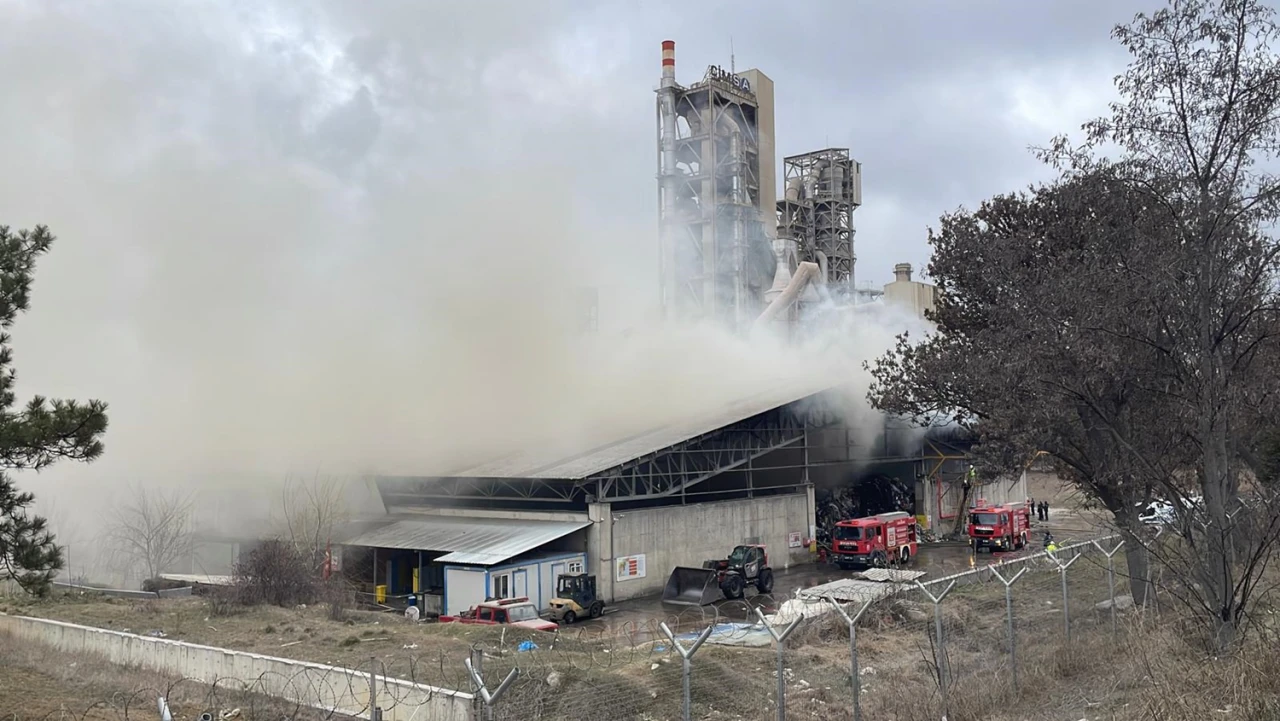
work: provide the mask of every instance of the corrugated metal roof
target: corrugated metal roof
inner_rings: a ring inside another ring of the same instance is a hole
[[[839,386],[828,376],[769,388],[751,396],[688,419],[603,445],[569,457],[540,455],[536,453],[517,453],[456,472],[441,475],[452,477],[580,480],[643,456],[764,412]]]
[[[435,560],[439,562],[472,565],[495,565],[591,525],[589,521],[554,521],[442,516],[436,517],[396,518],[380,526],[360,533],[345,541],[342,545],[442,552],[447,553]]]

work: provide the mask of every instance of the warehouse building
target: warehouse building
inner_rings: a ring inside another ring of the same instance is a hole
[[[558,574],[582,571],[596,575],[600,595],[610,602],[660,592],[672,567],[724,556],[737,544],[766,543],[777,569],[812,560],[804,541],[814,534],[813,486],[808,473],[821,454],[806,439],[841,421],[832,409],[830,384],[812,383],[765,391],[701,416],[556,460],[523,453],[443,476],[377,478],[376,484],[388,514],[357,524],[342,542],[345,571],[393,597],[417,592],[426,610],[457,611],[490,597],[528,596],[545,607]]]

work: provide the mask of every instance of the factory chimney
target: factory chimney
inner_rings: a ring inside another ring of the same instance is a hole
[[[910,282],[912,274],[912,265],[908,263],[898,263],[894,267],[895,282]]]
[[[666,40],[662,42],[662,64],[661,87],[665,88],[674,86],[675,82],[675,42],[671,40]]]
[[[660,119],[660,259],[659,264],[661,295],[661,303],[665,314],[671,313],[675,306],[678,273],[675,267],[674,236],[676,185],[676,104],[675,41],[663,40],[661,46],[661,83],[658,91],[658,103]]]

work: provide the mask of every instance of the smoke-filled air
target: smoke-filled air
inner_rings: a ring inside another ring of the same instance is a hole
[[[591,102],[591,90],[603,78],[571,72],[570,60],[515,38],[531,16],[486,23],[487,47],[450,60],[453,50],[480,29],[437,9],[352,18],[331,7],[292,14],[271,6],[21,3],[6,3],[0,34],[0,158],[0,220],[19,229],[45,223],[59,238],[36,274],[31,310],[14,327],[19,394],[101,399],[111,404],[105,455],[92,465],[63,465],[19,482],[84,524],[132,483],[189,488],[300,472],[442,474],[512,450],[577,450],[709,412],[767,387],[826,377],[863,386],[861,363],[881,353],[908,324],[863,313],[799,344],[659,319],[652,97],[642,80],[624,108]],[[427,22],[459,22],[458,38],[433,34],[441,47],[416,48],[404,28]],[[584,286],[600,289],[600,331],[581,334],[577,291]],[[631,140],[606,163],[600,157],[618,140]],[[154,14],[142,32],[133,21],[144,10]],[[627,115],[635,126],[601,128]],[[619,72],[652,74],[652,64]]]

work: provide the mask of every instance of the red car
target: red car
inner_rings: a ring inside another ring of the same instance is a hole
[[[532,602],[526,597],[486,601],[457,616],[441,615],[439,622],[454,622],[490,625],[504,624],[541,631],[555,631],[559,628],[556,623],[543,619]]]

